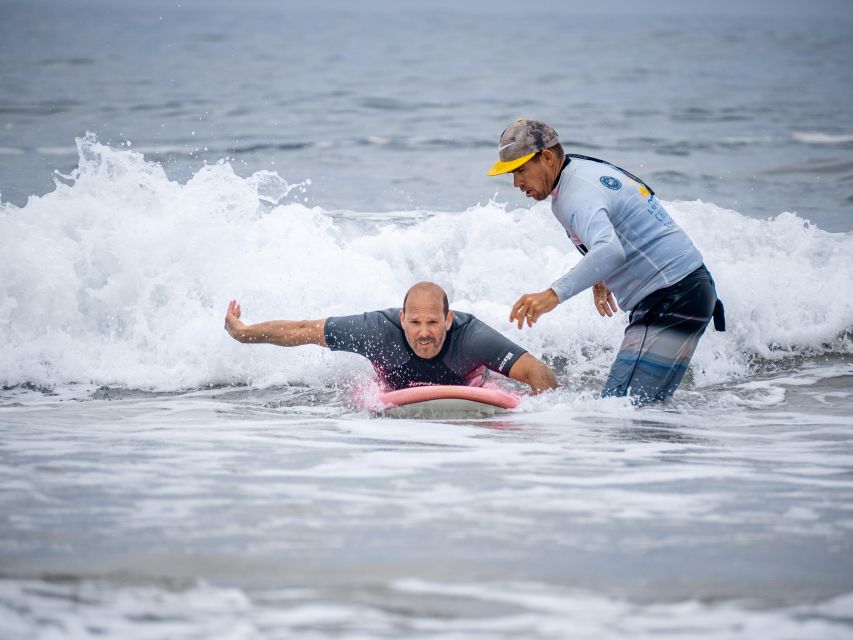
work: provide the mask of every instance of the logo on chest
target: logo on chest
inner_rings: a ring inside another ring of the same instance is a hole
[[[610,176],[600,176],[600,182],[606,187],[612,190],[618,190],[622,188],[622,184],[619,180],[614,177]]]

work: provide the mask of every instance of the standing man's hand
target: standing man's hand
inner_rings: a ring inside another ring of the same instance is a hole
[[[521,329],[525,320],[530,328],[543,314],[552,310],[559,304],[559,300],[554,290],[550,288],[542,292],[533,294],[525,294],[514,304],[509,319],[510,322],[517,322],[518,328]]]
[[[602,317],[606,315],[611,318],[613,313],[619,311],[612,292],[607,289],[603,282],[598,282],[592,286],[594,300],[594,304],[596,309]]]

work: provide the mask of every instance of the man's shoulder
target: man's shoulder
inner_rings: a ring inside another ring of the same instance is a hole
[[[369,323],[373,325],[387,337],[397,337],[403,334],[403,329],[400,320],[400,308],[390,308],[386,309],[365,312]]]
[[[453,325],[450,333],[455,339],[464,341],[484,333],[489,333],[497,331],[485,322],[470,313],[453,311],[454,315]]]
[[[602,165],[588,161],[578,161],[573,159],[571,163],[563,173],[551,204],[552,212],[565,223],[574,226],[574,213],[593,212],[601,208],[609,209],[612,205],[612,191],[608,191],[601,182],[597,167],[589,167],[588,165]],[[577,162],[579,166],[573,166]]]
[[[379,333],[387,335],[393,335],[398,332],[402,332],[399,317],[399,308],[391,308],[381,310],[369,311],[347,316],[331,316],[326,319],[326,329],[327,337],[330,333],[341,332],[351,334],[352,339],[359,335],[375,335]]]
[[[455,312],[455,323],[457,318],[461,324],[448,335],[449,344],[444,361],[454,370],[470,372],[471,369],[484,365],[493,370],[505,374],[514,363],[526,350],[510,340],[490,325],[470,314]]]
[[[451,309],[454,315],[452,329],[456,330],[455,329],[464,327],[475,321],[480,322],[473,314],[465,312],[456,311]]]
[[[577,179],[572,181],[572,185],[579,190],[587,189],[590,193],[594,191],[612,202],[620,205],[638,198],[645,201],[649,198],[651,192],[633,176],[623,170],[604,161],[600,162],[589,160],[578,160],[576,175]]]
[[[364,311],[360,313],[349,315],[333,315],[328,317],[327,320],[331,320],[347,318],[351,318],[370,319],[381,322],[383,321],[394,322],[399,326],[399,308],[389,308],[380,310]]]
[[[576,192],[593,193],[608,196],[621,189],[624,185],[621,172],[605,163],[573,158],[567,170],[567,177],[566,188]]]
[[[401,308],[389,308],[385,309],[366,312],[369,316],[374,317],[377,321],[389,323],[401,329],[400,316]]]
[[[326,319],[324,331],[327,345],[332,350],[350,351],[364,355],[373,361],[378,355],[404,350],[405,340],[402,328],[399,323],[399,309],[392,308],[375,311],[368,311],[348,316],[331,316]]]

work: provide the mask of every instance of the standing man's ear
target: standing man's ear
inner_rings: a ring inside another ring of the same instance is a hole
[[[445,321],[445,327],[448,332],[450,328],[451,328],[454,317],[454,315],[453,311],[448,311]]]

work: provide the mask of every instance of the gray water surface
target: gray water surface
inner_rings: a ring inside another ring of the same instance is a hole
[[[853,71],[853,16],[844,2],[835,10],[800,11],[793,17],[774,4],[747,14],[702,15],[682,7],[602,7],[596,11],[565,2],[529,9],[529,19],[519,19],[515,6],[480,2],[460,7],[376,2],[352,5],[256,2],[250,4],[167,2],[144,6],[98,2],[37,2],[5,2],[0,29],[0,189],[3,199],[21,205],[29,195],[49,192],[54,168],[66,174],[78,163],[73,139],[89,130],[114,146],[128,141],[179,179],[189,178],[201,165],[227,158],[245,175],[261,169],[275,170],[291,183],[312,180],[307,201],[324,208],[363,211],[460,210],[488,200],[524,204],[507,179],[486,178],[502,129],[516,117],[540,118],[552,122],[569,151],[603,157],[645,178],[665,201],[703,199],[760,219],[790,210],[832,232],[853,229]]]
[[[221,633],[247,623],[257,637],[282,637],[304,630],[319,638],[362,630],[364,637],[463,637],[470,632],[509,638],[524,628],[530,637],[642,637],[649,618],[669,621],[657,630],[665,637],[748,637],[753,624],[766,629],[766,637],[849,637],[853,632],[849,604],[853,588],[853,461],[850,429],[852,368],[847,361],[758,378],[738,389],[687,391],[671,406],[640,410],[565,392],[526,401],[521,411],[487,419],[438,421],[375,419],[351,407],[339,391],[318,389],[216,390],[170,395],[70,388],[49,396],[22,388],[4,391],[0,408],[3,520],[0,533],[0,627],[50,637],[50,628],[73,630],[82,619],[99,619],[110,636],[140,637],[164,627],[147,616],[153,602],[186,604],[169,618],[192,637],[206,627],[208,609],[195,601],[214,599]],[[572,624],[588,625],[575,636]]]

